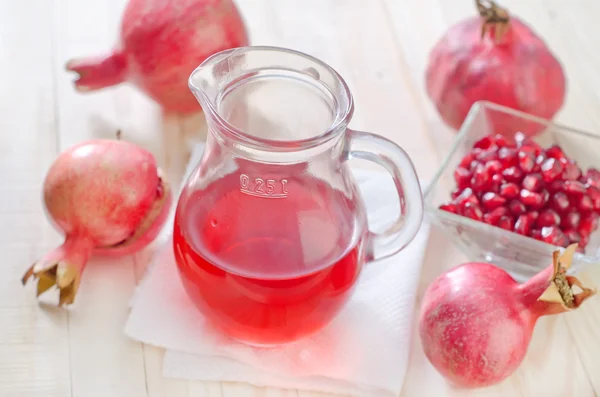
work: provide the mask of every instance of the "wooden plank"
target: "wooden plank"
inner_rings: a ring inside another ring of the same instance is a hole
[[[51,68],[43,67],[52,63],[52,2],[31,0],[26,7],[19,2],[2,2],[0,16],[0,69],[4,77],[0,97],[0,225],[0,250],[3,255],[3,267],[0,282],[0,395],[10,397],[32,397],[37,396],[66,397],[71,395],[69,364],[69,345],[66,313],[39,305],[35,297],[35,288],[21,286],[20,279],[27,267],[59,241],[45,218],[40,197],[40,190],[46,170],[56,153],[56,139],[55,88]],[[34,8],[38,11],[32,14],[30,8]]]
[[[261,393],[260,389],[244,383],[221,382],[222,396],[240,397],[255,397]]]
[[[386,22],[394,34],[394,39],[399,53],[398,57],[405,67],[404,76],[414,93],[417,103],[418,111],[422,113],[427,131],[433,142],[440,160],[447,150],[456,134],[443,121],[438,115],[434,105],[428,98],[425,87],[425,71],[428,63],[429,51],[448,26],[442,7],[436,0],[424,0],[417,2],[406,0],[395,1],[391,0],[381,0],[386,11]],[[472,2],[466,1],[455,5],[460,7],[472,6]]]
[[[600,377],[596,374],[600,374],[600,366],[597,361],[600,354],[600,345],[598,342],[598,331],[600,328],[600,297],[595,297],[593,301],[589,301],[586,305],[583,305],[575,312],[567,314],[564,318],[570,333],[571,339],[569,342],[577,349],[578,355],[578,359],[585,370],[587,376],[596,394],[600,396]],[[583,284],[597,289],[600,287],[600,267],[597,266],[587,271],[579,277]]]

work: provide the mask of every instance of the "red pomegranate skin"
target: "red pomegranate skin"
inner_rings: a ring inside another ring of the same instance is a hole
[[[419,331],[425,355],[438,371],[454,385],[463,388],[477,388],[491,386],[504,380],[518,368],[525,356],[537,320],[540,316],[557,314],[568,310],[558,303],[537,300],[549,286],[553,269],[551,265],[523,284],[519,284],[501,268],[487,263],[464,263],[441,275],[428,287],[422,303],[419,322]]]
[[[432,49],[426,72],[426,91],[445,123],[455,130],[459,129],[471,107],[476,101],[488,101],[546,119],[551,120],[561,108],[565,99],[566,81],[562,66],[539,36],[517,17],[511,16],[507,32],[498,40],[493,37],[494,28],[482,36],[482,20],[479,16],[466,19],[451,27]],[[543,129],[542,125],[524,121],[518,117],[510,116],[495,112],[491,112],[486,115],[490,120],[493,133],[508,134],[520,131],[530,136],[536,135]]]
[[[249,41],[244,21],[232,0],[130,0],[123,14],[119,41],[112,52],[105,56],[77,59],[68,62],[66,68],[79,74],[79,78],[75,81],[75,86],[78,91],[85,92],[97,90],[126,82],[133,84],[163,107],[166,111],[184,114],[202,110],[188,88],[188,79],[193,70],[211,55],[224,50],[248,45]]]

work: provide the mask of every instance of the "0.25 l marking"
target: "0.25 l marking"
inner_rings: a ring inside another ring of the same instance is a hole
[[[240,191],[245,194],[257,197],[272,198],[285,198],[288,194],[287,185],[288,181],[285,179],[278,180],[274,179],[252,178],[245,174],[240,174]]]

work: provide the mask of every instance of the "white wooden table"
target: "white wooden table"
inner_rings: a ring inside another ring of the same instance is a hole
[[[163,118],[155,105],[127,85],[84,97],[74,92],[63,64],[70,57],[97,53],[112,47],[125,0],[0,0],[0,70],[3,76],[0,94],[0,251],[3,256],[0,275],[0,397],[111,397],[292,396],[315,397],[314,393],[253,388],[249,385],[184,382],[161,378],[160,371],[162,351],[127,340],[122,331],[128,311],[128,301],[152,253],[151,249],[113,263],[89,263],[76,304],[70,311],[39,306],[32,288],[23,288],[18,280],[27,266],[61,240],[45,218],[40,201],[40,189],[47,167],[58,153],[74,143],[93,137],[110,137],[120,127],[125,137],[153,150],[174,185],[180,182],[190,140],[201,139],[202,116],[185,119]],[[412,157],[422,178],[431,178],[446,142],[453,136],[440,122],[424,93],[423,73],[429,48],[449,25],[475,11],[471,0],[237,0],[249,26],[253,43],[286,46],[310,53],[333,65],[347,80],[355,96],[357,110],[352,126],[384,134],[402,145]],[[600,394],[600,299],[595,298],[576,312],[540,320],[524,364],[509,380],[496,387],[469,393],[451,389],[424,359],[417,336],[414,340],[402,397],[452,396],[527,396],[586,397]],[[569,78],[568,100],[558,118],[563,123],[600,133],[600,29],[597,22],[600,6],[597,0],[506,0],[502,3],[531,23],[561,58]],[[433,233],[423,275],[420,291],[442,270],[461,260],[443,236]],[[600,269],[589,270],[582,281],[600,286]]]

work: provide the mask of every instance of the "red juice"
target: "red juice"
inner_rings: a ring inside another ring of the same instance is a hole
[[[183,283],[189,295],[208,320],[235,339],[255,344],[268,345],[293,341],[318,330],[331,321],[348,299],[363,264],[362,233],[367,221],[357,217],[356,203],[343,193],[308,175],[285,179],[263,179],[230,174],[200,190],[183,192],[176,214],[173,240],[175,257]]]

